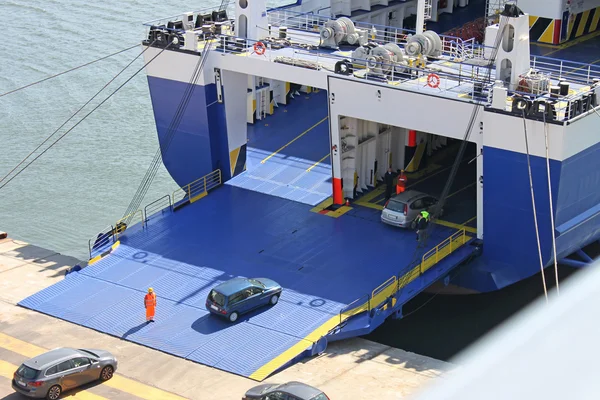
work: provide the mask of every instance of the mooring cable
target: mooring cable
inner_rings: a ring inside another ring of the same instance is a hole
[[[7,95],[35,85],[41,83],[45,81],[73,71],[92,64],[97,62],[111,57],[131,49],[138,46],[138,44],[134,45],[119,51],[97,59],[81,65],[59,73],[53,75],[32,83],[26,85],[2,94],[0,94],[0,98]]]

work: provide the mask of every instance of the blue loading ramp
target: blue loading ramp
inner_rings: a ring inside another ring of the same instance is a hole
[[[326,91],[320,91],[296,96],[288,105],[281,105],[276,109],[274,114],[248,127],[248,137],[246,161],[247,170],[225,183],[227,184],[315,206],[332,195],[332,172],[329,158],[330,142],[327,97]]]
[[[338,324],[358,318],[365,310],[380,316],[375,299],[371,301],[372,310],[367,310],[360,299],[368,299],[373,290],[409,263],[416,246],[414,232],[404,231],[352,215],[331,218],[311,211],[308,205],[223,184],[200,201],[174,211],[168,211],[150,219],[145,227],[138,225],[129,228],[121,239],[121,243],[110,255],[55,284],[21,301],[22,306],[210,366],[255,379],[261,380],[300,357],[312,354],[316,342],[323,344],[322,336],[341,337]],[[208,313],[203,305],[209,290],[219,283],[235,276],[269,277],[277,281],[285,288],[278,305],[243,316],[234,325]],[[397,306],[440,278],[474,251],[467,243],[411,282],[412,287],[401,290]],[[158,295],[156,323],[145,324],[143,297],[148,287],[153,287]],[[428,247],[433,247],[457,231],[439,225]],[[344,336],[356,336],[364,332],[364,325],[353,331],[349,322],[344,328]],[[369,317],[370,330],[383,322]],[[381,291],[388,301],[389,290],[386,285]]]

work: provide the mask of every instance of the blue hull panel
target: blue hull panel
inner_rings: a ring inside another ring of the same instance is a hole
[[[221,166],[227,165],[229,156],[228,149],[225,110],[223,103],[216,103],[217,96],[215,84],[201,86],[148,76],[148,83],[150,91],[163,162],[167,170],[178,185],[183,186],[221,167],[226,174],[228,169]],[[191,94],[186,108],[179,106],[187,90]],[[170,137],[170,142],[166,139]]]
[[[483,255],[457,277],[456,285],[482,292],[493,291],[534,275],[540,271],[540,267],[526,155],[494,148],[484,147],[484,239]],[[557,259],[563,258],[580,248],[600,238],[600,143],[562,162],[551,160],[550,164],[554,211]],[[530,156],[543,266],[553,265],[552,233],[546,163],[546,158]]]

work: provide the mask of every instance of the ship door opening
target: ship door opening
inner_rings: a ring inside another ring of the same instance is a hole
[[[393,176],[391,196],[404,192],[418,191],[439,199],[450,176],[451,170],[461,144],[460,140],[445,137],[404,127],[392,126],[345,116],[339,116],[339,134],[341,149],[340,161],[343,199],[352,200],[353,204],[376,210],[382,210],[387,200],[386,172],[390,169]],[[477,233],[477,191],[480,184],[477,171],[478,161],[476,144],[469,142],[445,202],[441,223],[451,227],[467,227],[470,232]],[[402,170],[406,181],[404,185],[397,183]],[[380,211],[373,211],[373,218],[378,218]]]
[[[247,91],[245,109],[240,111],[244,113],[247,127],[244,166],[232,173],[232,179],[227,183],[248,189],[312,205],[317,205],[332,195],[332,180],[330,152],[327,93],[328,92],[292,82],[284,82],[257,76],[247,75]]]

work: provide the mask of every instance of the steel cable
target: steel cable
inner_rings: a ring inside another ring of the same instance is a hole
[[[157,172],[162,160],[162,154],[167,152],[177,129],[186,110],[192,95],[195,89],[196,83],[202,71],[210,50],[210,46],[206,46],[204,53],[199,58],[194,71],[186,88],[173,118],[163,141],[163,145],[159,147],[147,171],[123,216],[124,224],[129,224],[133,217],[133,213],[139,208]]]
[[[128,224],[133,217],[133,212],[137,210],[158,170],[160,164],[162,151],[159,147],[137,191],[134,195],[124,215],[125,223]],[[188,104],[196,82],[202,67],[205,53],[199,59],[188,85],[184,93],[169,127],[168,127],[165,141],[166,143],[163,149],[168,149],[175,131],[177,128]]]
[[[59,73],[53,75],[43,79],[26,85],[2,94],[0,94],[0,98],[7,95],[21,90],[43,82],[50,79],[54,78],[67,73],[92,64],[116,55],[131,49],[138,46],[137,44],[127,48],[103,57],[99,58],[95,60],[81,65]]]
[[[140,72],[157,57],[172,44],[170,43],[149,61],[146,63],[131,76],[107,97],[103,100],[81,119],[64,133],[48,147],[35,157],[32,161],[10,178],[10,179],[0,186],[0,190],[3,188],[27,168],[34,162],[38,159],[47,151],[51,148],[69,133],[109,99],[136,76]]]
[[[61,125],[41,143],[10,171],[6,175],[0,179],[0,183],[2,182],[21,165],[43,145],[49,140],[61,129],[72,119],[80,112],[94,99],[109,85],[118,77],[147,50],[145,49],[140,53],[132,60],[118,73],[112,78],[93,96]]]
[[[454,182],[468,143],[468,139],[480,109],[480,104],[475,104],[462,140],[461,145],[455,158],[451,171],[438,201],[432,214],[432,220],[435,220],[443,209],[450,190]],[[497,35],[489,61],[486,67],[488,71],[486,81],[490,82],[492,70],[502,38],[506,26],[507,18],[501,18]],[[411,262],[402,270],[398,273],[398,296],[402,293],[401,291],[406,285],[400,287],[400,280],[404,278],[411,270],[417,267],[419,258],[420,248],[422,246],[417,246],[413,254]],[[428,228],[421,256],[421,262],[426,253],[427,243],[429,237],[431,237],[438,224],[431,224],[431,228]]]

